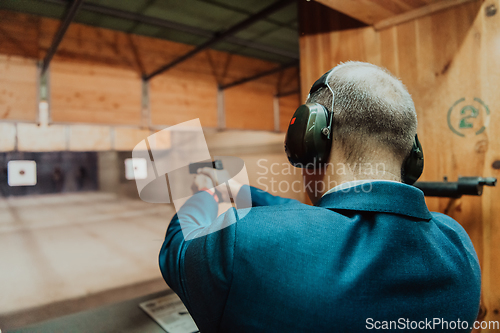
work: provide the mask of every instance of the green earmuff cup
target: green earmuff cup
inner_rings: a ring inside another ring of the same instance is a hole
[[[416,134],[413,144],[412,149],[409,155],[404,162],[402,168],[402,181],[406,184],[410,185],[414,184],[421,175],[423,171],[424,163],[424,159],[422,147]]]
[[[318,167],[322,164],[328,162],[332,140],[327,137],[322,131],[327,128],[329,123],[328,112],[325,107],[317,103],[306,103],[298,108],[294,114],[288,128],[285,139],[285,151],[291,164],[300,168],[311,168]]]

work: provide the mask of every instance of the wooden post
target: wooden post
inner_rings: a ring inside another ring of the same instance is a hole
[[[142,80],[142,92],[141,113],[141,124],[142,128],[148,129],[151,128],[151,110],[150,105],[149,82],[145,80]]]
[[[50,68],[45,71],[42,70],[42,63],[40,63],[38,67],[37,76],[37,102],[36,109],[38,110],[37,114],[37,118],[36,122],[42,126],[47,126],[52,122],[50,108]]]
[[[225,111],[224,90],[220,89],[218,89],[217,100],[217,126],[219,130],[225,129],[226,127],[225,114]]]
[[[273,98],[273,104],[274,122],[274,130],[275,132],[279,132],[280,130],[280,107],[279,102],[280,100],[278,96],[276,94]]]

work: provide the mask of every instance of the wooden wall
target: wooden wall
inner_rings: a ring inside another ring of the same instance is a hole
[[[0,119],[14,119],[26,121],[35,121],[37,116],[37,71],[36,62],[32,59],[28,59],[15,56],[8,56],[0,54]]]
[[[50,101],[52,122],[84,122],[88,123],[141,125],[141,114],[142,86],[140,74],[126,69],[83,63],[77,65],[73,62],[55,61],[50,66]]]
[[[141,75],[151,72],[192,49],[193,46],[73,23],[69,28],[51,64],[50,73],[51,113],[53,122],[107,124],[141,126]],[[203,127],[217,127],[217,86],[254,75],[279,66],[274,63],[212,50],[207,50],[167,72],[150,80],[150,94],[151,126],[170,125],[200,117]],[[11,75],[7,72],[0,74],[0,86],[9,86],[12,79],[14,94],[25,94],[24,90],[16,88],[17,80],[30,80],[30,95],[22,102],[17,97],[0,99],[0,119],[23,120],[35,120],[37,102],[33,98],[33,84],[36,80],[34,61],[43,58],[59,26],[60,21],[7,11],[0,11],[0,54],[30,59],[31,72]],[[225,93],[226,128],[274,130],[273,97],[276,93],[299,89],[297,69],[289,69],[283,73],[271,75],[241,86],[228,89]],[[21,61],[16,60],[12,66],[20,66]],[[23,106],[14,105],[13,98]],[[8,108],[18,110],[14,112],[7,112]]]
[[[365,61],[385,67],[403,80],[414,99],[419,119],[418,132],[423,145],[425,157],[425,168],[421,180],[440,181],[445,175],[453,182],[460,176],[491,176],[500,178],[500,109],[500,95],[498,91],[500,78],[500,13],[488,17],[486,7],[493,5],[500,9],[499,0],[486,0],[473,2],[380,31],[376,31],[371,27],[304,36],[300,38],[301,58],[301,82],[303,98],[314,81],[325,72],[339,63],[351,60]],[[427,198],[430,210],[444,212],[456,219],[468,232],[474,244],[481,262],[483,277],[483,291],[488,312],[486,320],[500,320],[500,194],[500,187],[486,188],[482,197],[466,196],[458,200]],[[473,106],[477,111],[476,118],[472,116],[472,109],[466,106]],[[472,127],[460,126],[464,118]]]
[[[295,94],[287,96],[279,98],[280,122],[279,127],[281,132],[286,132],[288,128],[291,119],[294,113],[297,108],[297,104],[302,104],[305,100],[301,100],[299,94]]]

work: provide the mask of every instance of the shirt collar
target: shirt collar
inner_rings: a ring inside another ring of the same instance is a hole
[[[397,182],[391,181],[373,180],[375,181],[354,181],[359,183],[351,184],[345,183],[330,190],[316,203],[316,206],[333,209],[393,213],[412,217],[429,221],[432,217],[426,205],[423,192],[419,189],[413,186]]]
[[[400,182],[389,180],[380,180],[367,179],[363,180],[355,180],[343,183],[332,188],[323,194],[323,196],[327,195],[327,194],[343,190],[345,190],[348,188],[359,185],[370,183],[375,181],[380,182],[387,182],[400,183]]]

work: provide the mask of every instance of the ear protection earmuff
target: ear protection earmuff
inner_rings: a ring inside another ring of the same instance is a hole
[[[295,112],[289,124],[284,143],[286,153],[289,161],[293,166],[301,168],[313,168],[320,167],[323,163],[327,163],[331,148],[333,136],[332,130],[333,120],[333,111],[335,96],[333,91],[328,82],[334,70],[330,70],[319,78],[313,85],[310,90],[308,97],[322,88],[325,87],[329,89],[332,95],[332,103],[330,112],[322,105],[318,103],[307,103],[300,106]],[[424,163],[423,150],[416,134],[410,155],[403,162],[401,174],[403,182],[410,185],[414,183],[422,174]]]
[[[307,103],[300,106],[295,112],[290,122],[285,139],[285,151],[290,162],[293,166],[301,168],[316,168],[327,162],[330,153],[332,141],[332,127],[333,117],[334,95],[333,91],[329,85],[328,80],[333,70],[326,73],[314,83],[310,90],[308,97],[323,87],[327,87],[330,91],[332,95],[332,105],[330,113],[323,105],[317,103]]]
[[[424,163],[424,159],[422,147],[418,139],[417,134],[415,136],[411,152],[410,153],[403,163],[402,168],[401,174],[403,183],[411,185],[414,184],[423,172]]]

